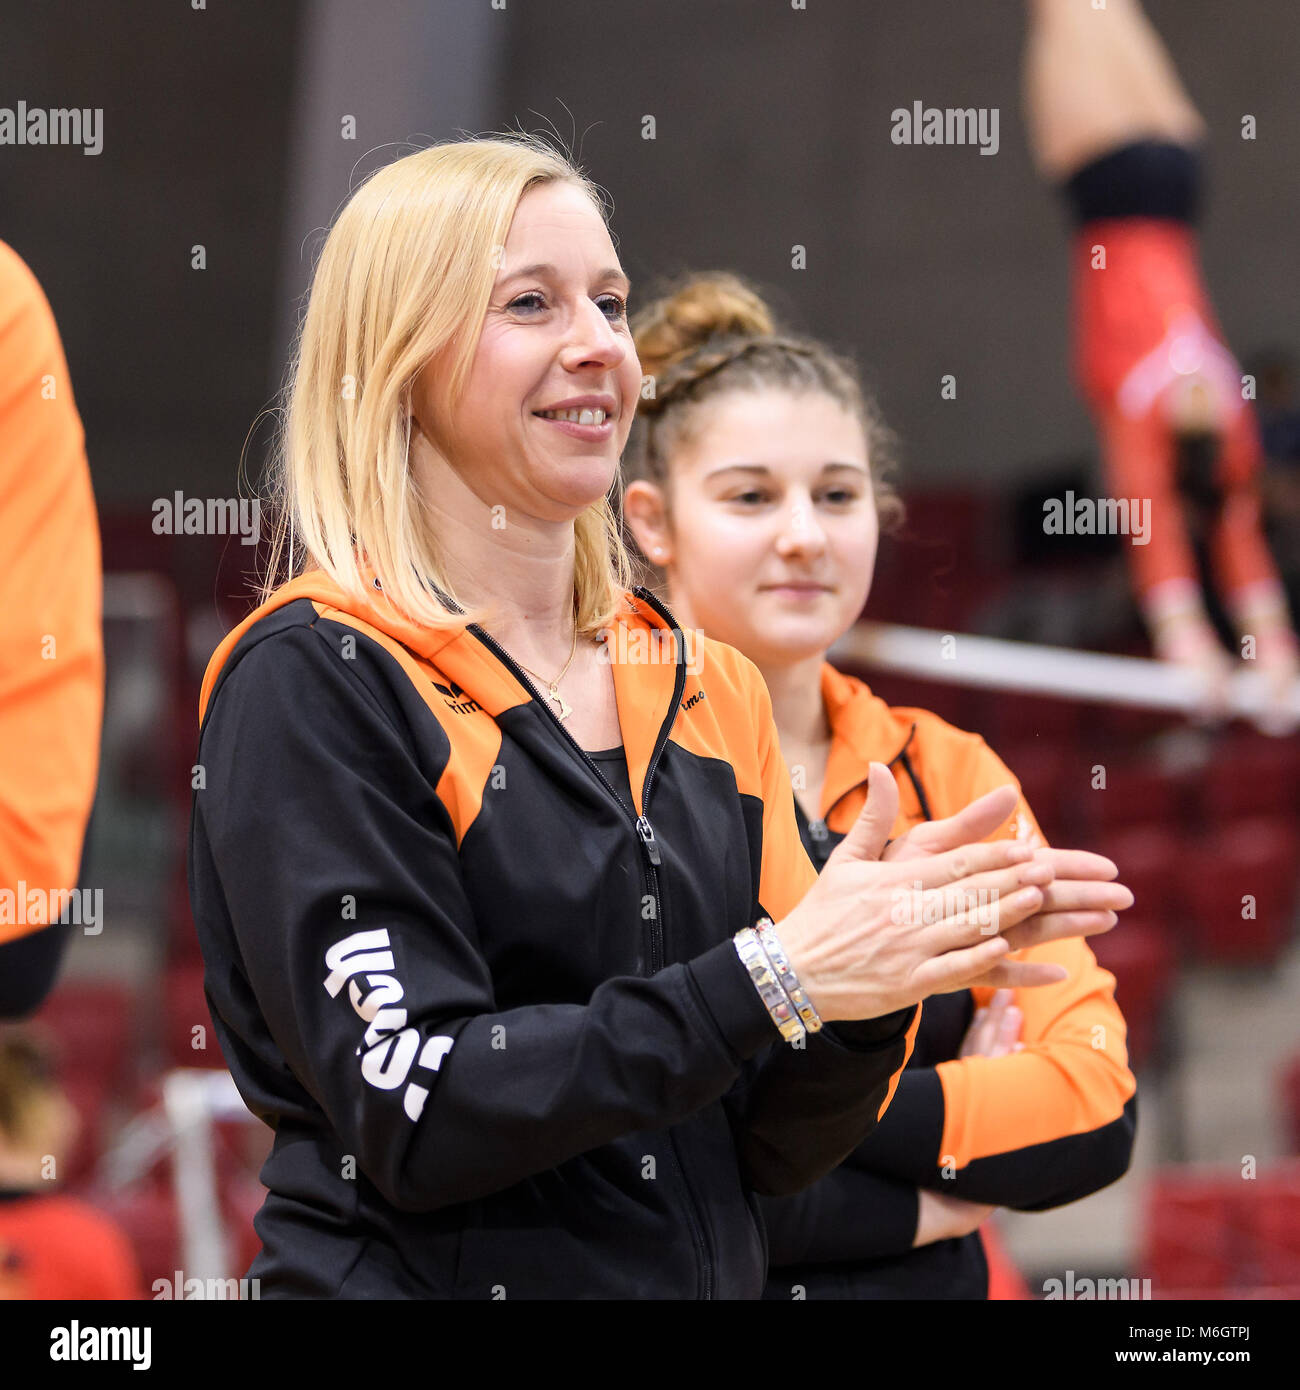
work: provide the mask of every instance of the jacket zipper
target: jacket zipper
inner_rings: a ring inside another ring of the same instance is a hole
[[[668,1134],[670,1153],[688,1200],[688,1209],[701,1272],[702,1298],[709,1301],[713,1296],[713,1266],[705,1231],[704,1218],[696,1196],[688,1178],[675,1137],[670,1130]],[[684,639],[679,625],[669,611],[643,586],[635,586],[632,592],[660,614],[674,632],[678,655],[672,710],[669,721],[663,726],[648,769],[643,799],[643,808],[648,805],[650,779],[678,708],[685,684]],[[659,899],[657,878],[651,866],[656,905],[656,929],[652,934],[652,964],[657,941],[662,964],[662,906]],[[661,861],[656,847],[651,860],[652,867]]]
[[[663,860],[651,822],[646,816],[654,774],[679,706],[685,679],[685,670],[679,654],[674,695],[669,713],[661,726],[647,769],[642,796],[643,812],[639,817],[625,806],[595,762],[575,740],[546,699],[539,697],[534,698],[584,763],[607,790],[623,816],[629,819],[643,850],[643,884],[648,884],[654,899],[656,909],[651,935],[650,973],[654,973],[663,966],[662,907],[656,868]],[[470,624],[467,629],[499,657],[516,676],[525,689],[535,689],[520,667],[490,635],[477,624]],[[678,632],[677,623],[659,605],[655,606]]]
[[[907,756],[907,751],[916,732],[916,724],[913,723],[903,747],[886,763],[890,768],[901,759],[905,770],[917,794],[919,804],[925,820],[933,820],[924,792]],[[836,799],[828,809],[825,816],[814,820],[807,818],[810,837],[820,844],[828,837],[828,817],[834,810],[855,788],[851,788]],[[820,867],[824,867],[826,859],[822,858]]]
[[[664,618],[676,635],[677,655],[675,686],[669,713],[661,725],[648,765],[643,787],[641,816],[637,816],[628,810],[597,765],[573,738],[546,699],[533,695],[536,701],[589,769],[606,788],[623,815],[630,819],[643,851],[643,870],[655,904],[655,913],[651,930],[650,973],[655,974],[663,965],[663,906],[656,869],[662,863],[662,856],[647,814],[653,778],[679,708],[685,682],[684,641],[679,625],[668,610],[642,585],[631,590]],[[713,1270],[698,1202],[685,1172],[675,1138],[670,1130],[667,1135],[673,1164],[688,1198],[688,1213],[701,1270],[702,1298],[712,1299]],[[514,673],[523,687],[531,691],[535,688],[511,656],[479,624],[469,624],[468,629]]]

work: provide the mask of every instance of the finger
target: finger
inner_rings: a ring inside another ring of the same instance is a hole
[[[1003,936],[993,936],[974,945],[936,955],[922,963],[914,972],[913,981],[922,998],[930,994],[954,992],[965,989],[985,974],[993,971],[1009,949]]]
[[[990,842],[971,843],[898,866],[899,881],[909,887],[916,882],[924,890],[955,882],[960,879],[1014,865],[1029,866],[1034,860],[1034,851],[1024,842],[1006,839]],[[1032,881],[1051,881],[1050,865],[1045,879],[1042,865],[1035,865]]]
[[[1019,799],[1019,792],[1013,784],[1007,784],[978,798],[953,816],[928,823],[922,843],[933,852],[940,852],[985,839],[1000,827],[1013,813]]]
[[[912,828],[888,844],[881,856],[882,862],[895,862],[930,856],[935,852],[925,834],[930,822]]]
[[[983,1051],[988,1013],[987,1009],[977,1009],[974,1014],[970,1025],[964,1038],[960,1053],[962,1057],[973,1055],[982,1055]]]
[[[1119,883],[1088,880],[1062,879],[1058,878],[1044,888],[1044,911],[1122,911],[1132,906],[1134,899],[1131,890]]]
[[[1001,1051],[1000,1039],[1006,1008],[1014,996],[1010,990],[996,990],[992,995],[987,1006],[976,1011],[972,1026],[971,1035],[973,1046],[969,1050],[977,1055],[996,1056]],[[976,1020],[980,1025],[977,1032],[975,1028]]]
[[[1009,1004],[1001,1017],[998,1038],[998,1043],[1004,1053],[1009,1051],[1019,1038],[1023,1021],[1022,1011],[1015,1004]]]
[[[996,963],[983,976],[971,981],[971,985],[1006,987],[1014,989],[1033,988],[1059,983],[1068,978],[1068,971],[1062,966],[1044,962],[1030,962],[1003,960]]]
[[[922,947],[931,955],[962,949],[981,939],[1005,933],[1041,910],[1042,890],[1036,886],[1030,885],[995,897],[943,903],[943,899],[936,895],[935,902],[948,908],[948,915],[937,921],[933,920],[943,907],[937,906],[921,918],[925,935]]]
[[[996,1021],[988,1008],[980,1011],[982,1015],[981,1025],[974,1039],[974,1051],[981,1055],[985,1054],[991,1046],[996,1035]]]
[[[1032,886],[1041,890],[1038,910],[1043,910],[1045,901],[1041,896],[1050,885],[1050,866],[1042,863],[1029,862],[970,875],[951,883],[926,890],[918,888],[919,878],[913,880],[908,893],[898,892],[894,898],[895,920],[910,921],[917,925],[928,925],[944,919],[986,909],[980,921],[986,923],[996,920],[1000,902],[1023,887]]]
[[[1100,935],[1110,931],[1119,921],[1115,912],[1086,912],[1044,913],[1040,912],[1013,925],[1005,933],[1013,949],[1017,951],[1063,939]]]
[[[867,796],[862,810],[844,839],[835,849],[827,862],[827,868],[836,861],[853,860],[874,862],[879,860],[897,817],[899,802],[897,784],[885,764],[873,762],[869,765]]]
[[[1115,863],[1105,856],[1084,850],[1056,849],[1039,849],[1038,853],[1046,856],[1053,862],[1057,879],[1115,880],[1119,871]]]

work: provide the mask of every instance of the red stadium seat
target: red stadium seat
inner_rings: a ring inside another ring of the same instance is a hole
[[[1189,855],[1183,883],[1183,909],[1203,956],[1223,963],[1264,964],[1275,960],[1289,939],[1296,901],[1298,836],[1295,822],[1290,819],[1255,817],[1207,832],[1195,845],[1195,852]]]
[[[98,1204],[121,1224],[130,1241],[140,1265],[146,1292],[155,1280],[166,1279],[169,1286],[173,1283],[175,1271],[181,1267],[181,1256],[178,1215],[170,1191],[149,1186],[104,1200]]]
[[[188,882],[183,864],[173,876],[169,892],[167,949],[169,961],[194,963],[202,961],[197,932],[193,920],[188,894]]]
[[[64,1161],[64,1169],[57,1175],[74,1188],[88,1182],[93,1174],[103,1147],[107,1096],[101,1080],[92,1074],[83,1076],[74,1073],[63,1075],[60,1085],[77,1113],[78,1129]]]
[[[121,984],[70,982],[57,986],[33,1018],[53,1041],[60,1063],[60,1079],[75,1077],[96,1082],[105,1095],[120,1094],[133,1079],[134,1064],[132,1015],[133,1005],[131,992]]]
[[[253,1219],[266,1197],[266,1189],[258,1182],[246,1178],[223,1185],[222,1208],[226,1223],[226,1231],[232,1268],[237,1277],[243,1277],[262,1246],[253,1225]]]
[[[1120,880],[1133,891],[1135,900],[1132,912],[1143,918],[1176,926],[1176,918],[1181,908],[1180,884],[1187,850],[1185,843],[1175,830],[1157,825],[1147,825],[1111,832],[1088,843],[1087,847],[1112,859],[1118,867]],[[1127,914],[1121,925],[1129,921]]]
[[[1157,1174],[1147,1191],[1144,1254],[1139,1267],[1157,1290],[1196,1289],[1210,1296],[1228,1286],[1240,1262],[1242,1242],[1236,1204],[1242,1184],[1240,1177],[1171,1170]]]
[[[1050,843],[1060,842],[1063,819],[1069,814],[1065,804],[1065,789],[1070,784],[1081,760],[1055,741],[1039,740],[995,745],[995,750],[1020,783],[1022,792]]]
[[[1151,763],[1134,760],[1131,754],[1099,752],[1096,756],[1085,759],[1086,765],[1080,769],[1078,787],[1074,802],[1085,824],[1093,827],[1099,833],[1151,824],[1169,826],[1178,822],[1182,811],[1183,797],[1179,781]],[[1105,786],[1093,788],[1093,766],[1104,768]]]
[[[203,989],[204,968],[202,962],[186,961],[169,966],[164,979],[164,1052],[168,1065],[176,1067],[198,1067],[225,1068],[226,1063],[216,1039]]]
[[[1130,1065],[1136,1068],[1144,1065],[1153,1058],[1162,1033],[1160,1025],[1164,1007],[1174,981],[1177,967],[1176,937],[1172,929],[1162,920],[1125,913],[1114,930],[1091,938],[1089,942],[1099,963],[1116,977],[1116,999],[1127,1024],[1127,1044]]]
[[[1244,1277],[1247,1282],[1269,1286],[1300,1285],[1300,1164],[1293,1163],[1261,1172],[1255,1180],[1241,1182],[1246,1191],[1243,1207],[1246,1218],[1246,1229],[1251,1238]]]
[[[1300,1153],[1300,1054],[1296,1054],[1279,1077],[1279,1088],[1289,1150],[1294,1153]]]
[[[1081,731],[1085,726],[1085,708],[1075,701],[1032,695],[1009,691],[997,691],[993,703],[993,723],[989,740],[998,751],[1014,744],[1035,743],[1072,754],[1079,749]]]
[[[1201,812],[1207,825],[1248,816],[1267,815],[1289,816],[1300,812],[1300,738],[1279,739],[1243,732],[1222,740],[1199,783]]]

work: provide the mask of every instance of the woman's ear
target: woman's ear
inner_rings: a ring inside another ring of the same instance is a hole
[[[625,522],[642,553],[656,566],[664,568],[672,559],[671,540],[666,507],[662,490],[658,485],[639,478],[626,486],[623,499],[623,511]]]

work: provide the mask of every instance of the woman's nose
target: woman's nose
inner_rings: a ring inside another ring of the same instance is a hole
[[[591,363],[609,367],[617,366],[626,355],[630,340],[616,331],[615,325],[598,305],[591,301],[586,301],[575,314],[564,352],[565,364],[571,368]]]
[[[811,499],[799,498],[792,503],[784,520],[778,540],[778,548],[786,553],[795,552],[815,553],[825,548],[825,534],[817,520]]]

